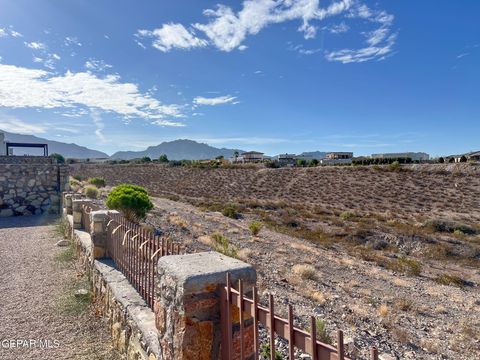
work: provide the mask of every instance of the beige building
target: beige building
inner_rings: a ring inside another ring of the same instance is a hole
[[[326,159],[329,160],[339,160],[352,159],[353,157],[353,152],[331,152],[326,154]]]

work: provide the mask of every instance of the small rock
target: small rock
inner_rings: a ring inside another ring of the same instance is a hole
[[[86,289],[83,288],[81,289],[76,290],[74,294],[75,296],[76,297],[80,298],[82,297],[86,297],[89,293],[90,292]]]
[[[69,240],[63,239],[61,240],[56,243],[57,246],[62,247],[69,246],[70,242]]]
[[[388,354],[382,353],[384,354],[379,354],[378,359],[381,360],[397,360],[397,358],[389,354]]]

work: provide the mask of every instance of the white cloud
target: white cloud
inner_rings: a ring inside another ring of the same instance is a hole
[[[295,20],[301,22],[298,31],[302,32],[305,39],[312,39],[316,37],[318,22],[326,18],[343,14],[346,18],[366,20],[374,24],[378,24],[379,28],[365,34],[367,46],[359,49],[345,49],[332,51],[326,54],[326,58],[331,61],[352,62],[360,62],[375,59],[384,59],[385,55],[391,52],[396,38],[391,32],[391,28],[394,17],[384,11],[372,10],[360,0],[334,0],[327,8],[321,8],[318,0],[244,0],[241,8],[237,13],[232,7],[220,4],[215,9],[206,9],[203,13],[208,21],[191,24],[192,30],[188,30],[184,25],[170,23],[153,30],[138,30],[136,37],[154,37],[153,46],[161,51],[166,52],[176,48],[183,49],[190,49],[198,47],[213,46],[225,52],[229,52],[235,49],[244,50],[248,48],[243,43],[248,37],[257,34],[266,27],[271,25]],[[332,33],[338,34],[347,32],[350,27],[343,22],[338,25],[325,28]],[[312,54],[318,52],[318,48],[311,50],[302,50],[304,54]],[[194,31],[200,32],[198,36]]]
[[[92,58],[87,61],[86,61],[85,65],[84,65],[86,69],[93,71],[99,71],[101,72],[106,70],[112,68],[112,65],[106,63],[102,60],[97,60]]]
[[[225,96],[221,96],[210,98],[203,97],[199,96],[193,99],[193,103],[196,105],[205,105],[212,106],[226,104],[230,103],[232,104],[236,104],[238,103],[237,98],[229,95]]]
[[[96,128],[95,133],[99,140],[104,143],[106,142],[106,139],[103,133],[104,128],[104,124],[100,114],[97,110],[93,110],[91,113],[91,118]]]
[[[169,117],[182,117],[179,106],[175,105],[165,105],[149,95],[140,92],[136,84],[121,82],[118,75],[108,75],[104,77],[100,77],[88,72],[81,72],[77,73],[67,72],[62,75],[55,75],[47,71],[0,64],[0,106],[14,108],[41,108],[52,109],[56,108],[69,109],[77,109],[82,107],[116,113],[126,119],[137,118],[156,120],[163,120]]]
[[[154,38],[152,46],[163,52],[167,52],[174,48],[185,49],[189,49],[197,47],[203,47],[207,45],[207,41],[197,38],[193,31],[187,30],[183,25],[170,23],[171,24],[165,24],[160,28],[152,31],[146,30],[139,30],[136,35],[141,38],[146,37]]]
[[[65,46],[69,46],[73,45],[80,46],[78,47],[82,46],[82,44],[78,39],[77,37],[65,37],[64,42]]]
[[[10,117],[5,118],[0,115],[0,129],[6,131],[15,133],[26,134],[32,134],[45,133],[47,129],[45,126],[37,124],[30,124],[18,119],[12,118],[8,118]]]
[[[18,37],[22,37],[24,36],[20,33],[14,30],[10,27],[11,28],[0,28],[0,38],[9,36],[17,38]]]
[[[156,120],[152,122],[152,124],[160,126],[180,127],[184,127],[186,125],[180,122],[176,122],[168,120]]]
[[[25,46],[31,49],[36,50],[46,50],[47,46],[43,43],[39,42],[24,42]]]

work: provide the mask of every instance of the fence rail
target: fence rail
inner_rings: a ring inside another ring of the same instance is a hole
[[[108,214],[106,228],[107,232],[106,247],[107,256],[111,257],[119,269],[139,293],[147,303],[153,310],[155,287],[155,283],[158,259],[163,256],[180,254],[182,251],[181,247],[170,239],[163,237],[156,236],[150,231],[144,229],[138,225],[127,220],[122,216],[118,214]]]
[[[252,287],[252,299],[245,296],[243,283],[239,279],[238,290],[232,287],[229,273],[227,275],[226,286],[222,288],[221,299],[222,333],[222,360],[238,359],[243,360],[249,358],[248,350],[245,343],[246,321],[245,317],[253,319],[253,351],[255,360],[259,358],[259,340],[258,325],[262,324],[268,331],[269,337],[270,359],[276,360],[275,341],[276,335],[288,341],[288,359],[295,360],[295,348],[310,355],[313,360],[351,360],[346,357],[342,330],[337,332],[337,347],[323,343],[317,340],[316,320],[314,316],[310,317],[310,331],[302,330],[294,326],[294,311],[292,305],[288,305],[288,320],[275,315],[273,295],[269,294],[269,304],[268,308],[260,306],[256,287]],[[233,321],[232,316],[232,306],[239,311],[239,333],[238,340],[240,344],[233,349],[234,339],[232,332]],[[370,352],[370,360],[378,360],[378,353],[376,347],[371,347]]]

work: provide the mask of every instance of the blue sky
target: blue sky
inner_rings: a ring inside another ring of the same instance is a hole
[[[36,135],[64,142],[73,142],[110,153],[120,150],[138,150],[169,140],[187,138],[219,146],[263,151],[271,155],[283,152],[322,151],[353,151],[357,156],[380,152],[425,151],[435,155],[480,150],[480,21],[480,1],[396,0],[323,0],[319,6],[318,0],[194,1],[170,1],[0,0],[0,129]]]

